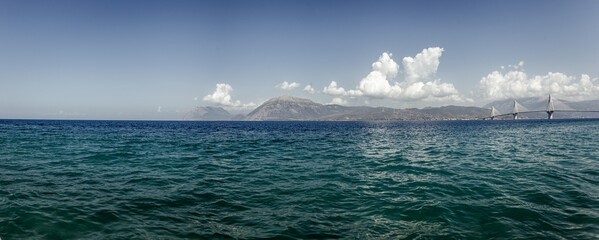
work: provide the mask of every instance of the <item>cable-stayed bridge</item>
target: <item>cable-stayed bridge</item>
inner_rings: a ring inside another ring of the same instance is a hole
[[[554,113],[559,112],[571,112],[582,113],[586,112],[591,113],[599,113],[599,110],[584,110],[562,109],[556,109],[554,105],[554,100],[550,94],[548,100],[545,110],[529,110],[525,108],[521,105],[514,99],[513,105],[513,109],[511,113],[507,113],[503,114],[499,113],[493,106],[491,109],[491,116],[480,118],[486,120],[493,120],[497,118],[503,118],[508,116],[512,116],[512,119],[517,120],[519,115],[519,114],[534,113],[539,113],[543,112],[547,113],[547,119],[554,119]]]

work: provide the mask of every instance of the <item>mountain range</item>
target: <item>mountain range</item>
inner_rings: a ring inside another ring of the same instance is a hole
[[[244,115],[234,115],[230,113],[221,107],[201,106],[203,107],[195,107],[184,115],[183,120],[194,120],[209,121],[232,120],[243,120]]]
[[[503,100],[490,103],[482,107],[453,106],[429,107],[421,109],[413,108],[399,109],[384,107],[352,106],[344,106],[333,104],[320,104],[307,99],[285,95],[270,99],[246,115],[233,115],[221,107],[195,107],[184,116],[182,120],[192,120],[215,121],[221,120],[238,121],[362,121],[385,120],[462,120],[477,119],[489,116],[491,106],[501,113],[511,113],[513,108],[514,100]],[[578,102],[554,99],[555,110],[599,110],[599,100],[584,101]],[[547,104],[547,98],[522,98],[517,100],[519,111],[544,110]],[[597,113],[556,113],[555,118],[599,117]],[[541,113],[520,114],[519,118],[545,118],[547,114]],[[511,118],[506,115],[506,119]]]
[[[447,106],[441,107],[418,109],[414,108],[404,109],[398,109],[383,107],[351,106],[344,106],[333,104],[324,104],[316,103],[308,99],[299,98],[287,95],[284,95],[268,100],[245,116],[237,115],[232,115],[222,108],[218,107],[197,107],[193,109],[185,115],[184,120],[233,120],[256,121],[359,121],[382,120],[445,120],[474,119],[489,115],[491,110],[477,107]]]

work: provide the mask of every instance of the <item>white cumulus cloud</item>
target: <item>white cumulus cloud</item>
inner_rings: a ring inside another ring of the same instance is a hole
[[[239,100],[233,101],[230,93],[234,89],[228,84],[222,83],[216,84],[216,89],[214,93],[207,95],[202,99],[205,101],[210,102],[229,107],[233,107],[248,108],[257,105],[251,102],[247,104],[242,104]]]
[[[348,104],[347,103],[347,101],[339,97],[335,97],[337,98],[333,98],[331,102],[328,104],[344,105]]]
[[[371,98],[386,98],[407,100],[442,101],[450,100],[455,101],[471,101],[462,96],[456,88],[450,83],[443,83],[438,79],[434,79],[440,62],[439,60],[444,50],[443,48],[436,47],[424,49],[414,57],[404,57],[403,61],[405,77],[404,81],[398,82],[393,80],[397,75],[399,70],[399,66],[392,58],[392,54],[385,52],[381,55],[377,61],[372,64],[372,71],[360,81],[356,89],[347,90],[337,85],[337,82],[333,81],[328,86],[324,88],[324,93],[335,96],[348,96],[352,97],[363,96]]]
[[[396,98],[400,97],[402,90],[398,83],[391,84],[390,80],[396,76],[400,66],[391,58],[392,54],[384,52],[377,61],[372,64],[372,71],[364,78],[360,82],[356,91],[351,95],[364,96],[375,98]]]
[[[324,93],[327,94],[335,96],[342,96],[347,95],[347,93],[344,88],[340,87],[337,86],[337,82],[336,81],[332,81],[329,85],[330,86],[325,86],[323,90]]]
[[[306,85],[304,89],[304,91],[310,93],[310,94],[314,94],[316,91],[312,86],[311,84],[307,85]]]
[[[384,52],[379,58],[378,61],[374,62],[372,65],[373,72],[379,72],[380,74],[385,76],[389,78],[394,78],[397,74],[399,69],[399,65],[390,57],[393,57],[391,53]]]
[[[436,101],[449,101],[462,102],[466,101],[470,102],[473,100],[463,97],[456,88],[452,84],[448,83],[441,83],[440,80],[435,80],[433,81],[421,82],[417,82],[410,84],[406,87],[403,94],[405,99],[415,100]]]
[[[402,62],[403,64],[407,82],[412,83],[417,81],[428,80],[432,78],[436,74],[440,61],[439,59],[442,55],[444,49],[439,47],[433,47],[431,48],[423,49],[422,52],[417,54],[414,58],[410,57],[404,57]]]
[[[300,84],[296,82],[289,83],[286,81],[284,81],[284,82],[275,86],[277,88],[284,90],[291,90],[300,86]]]
[[[478,86],[483,96],[488,100],[497,100],[528,97],[537,97],[544,96],[551,94],[564,98],[575,100],[581,100],[595,98],[599,95],[599,84],[596,79],[591,79],[588,75],[584,74],[579,78],[558,72],[550,72],[545,75],[538,75],[530,77],[523,71],[515,70],[523,66],[523,61],[516,65],[510,65],[514,70],[503,73],[498,71],[494,71],[481,79]]]

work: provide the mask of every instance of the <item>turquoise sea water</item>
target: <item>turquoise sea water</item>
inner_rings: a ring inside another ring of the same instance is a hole
[[[244,239],[264,238],[283,239],[328,239],[333,238],[368,239],[599,239],[599,120],[451,121],[411,122],[177,122],[0,120],[0,236],[3,240],[18,239]]]

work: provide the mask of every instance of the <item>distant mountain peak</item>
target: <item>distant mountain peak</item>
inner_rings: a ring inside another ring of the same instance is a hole
[[[315,103],[309,99],[302,98],[296,97],[289,95],[281,95],[276,97],[275,97],[268,100],[267,102],[294,102],[311,103]]]
[[[230,113],[221,107],[205,106],[196,106],[184,115],[183,120],[207,120],[211,121],[220,120],[230,120],[234,117]]]
[[[255,121],[268,120],[303,120],[317,118],[323,114],[321,113],[323,105],[307,99],[295,97],[288,95],[281,95],[265,102],[247,115],[245,120]]]

